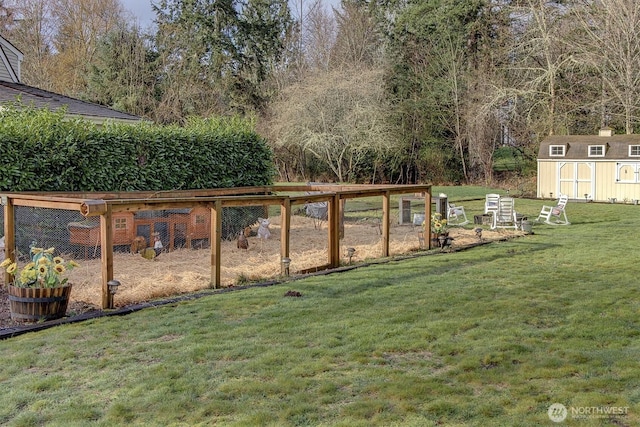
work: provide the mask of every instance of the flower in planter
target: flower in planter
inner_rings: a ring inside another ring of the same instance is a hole
[[[18,273],[17,264],[10,259],[6,259],[0,264],[0,268],[4,268],[7,273],[14,275],[14,286],[26,288],[51,288],[65,285],[68,279],[62,276],[65,272],[79,266],[74,260],[66,261],[61,257],[57,256],[53,257],[54,248],[45,249],[41,248],[31,247],[31,261]]]
[[[440,234],[446,233],[448,231],[447,224],[447,219],[442,217],[441,213],[436,212],[431,215],[431,233]],[[426,221],[423,224],[423,230],[426,226]]]

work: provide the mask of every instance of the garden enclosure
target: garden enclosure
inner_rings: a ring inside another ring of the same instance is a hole
[[[108,282],[116,278],[121,284],[118,294],[118,306],[197,290],[208,287],[219,288],[291,274],[303,274],[339,266],[343,263],[406,253],[419,248],[415,224],[401,226],[395,202],[411,198],[418,213],[429,219],[431,212],[431,185],[343,185],[323,184],[319,185],[285,185],[182,191],[92,193],[5,193],[0,195],[3,208],[0,217],[4,230],[6,256],[17,261],[20,266],[29,262],[29,246],[55,247],[58,254],[77,261],[81,266],[68,273],[74,287],[72,298],[108,308],[114,307],[114,296],[108,292]],[[133,250],[134,240],[143,241],[145,246],[152,247],[156,235],[163,248],[151,260]],[[270,237],[265,239],[258,235],[259,218],[268,219]],[[246,249],[238,243],[246,236]],[[12,277],[5,273],[4,282],[8,284]]]

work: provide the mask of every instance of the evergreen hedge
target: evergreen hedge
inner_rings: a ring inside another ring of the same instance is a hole
[[[162,126],[146,123],[130,125],[114,124],[99,126],[85,120],[66,118],[64,110],[52,111],[17,104],[5,107],[0,113],[0,191],[92,191],[179,190],[270,185],[274,174],[272,154],[266,142],[256,133],[252,121],[237,118],[191,119],[183,126]]]

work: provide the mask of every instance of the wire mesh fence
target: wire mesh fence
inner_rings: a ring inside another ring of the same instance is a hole
[[[227,287],[274,279],[284,274],[302,274],[335,265],[331,219],[335,188],[326,191],[300,192],[278,198],[258,197],[254,204],[249,196],[236,204],[230,197],[221,211],[218,237],[220,241],[216,243],[211,227],[217,224],[211,204],[197,201],[187,207],[182,203],[145,203],[120,206],[111,213],[112,276],[121,283],[115,299],[116,307],[209,288],[214,284],[214,261],[219,261],[220,286]],[[28,263],[30,246],[54,247],[57,254],[76,261],[79,266],[68,273],[69,282],[73,284],[71,299],[99,307],[104,303],[105,260],[103,256],[101,216],[84,216],[77,210],[16,206],[14,211],[16,260],[22,265]],[[424,196],[411,193],[394,195],[389,202],[384,192],[369,197],[365,194],[340,200],[339,219],[340,237],[337,244],[340,265],[382,257],[388,243],[388,256],[407,253],[421,248],[418,235],[422,223],[413,217],[424,216]],[[4,229],[4,211],[0,209],[0,223]],[[291,200],[291,206],[284,210],[285,200]],[[388,242],[384,231],[388,227]]]
[[[364,198],[350,199],[343,205],[344,219],[344,237],[341,241],[341,255],[348,262],[356,262],[371,259],[380,258],[383,254],[386,236],[384,232],[385,221],[383,196],[374,196]],[[421,249],[426,249],[426,245],[422,240],[422,226],[425,215],[424,195],[419,194],[407,193],[394,195],[389,204],[388,256],[392,256],[409,253]]]

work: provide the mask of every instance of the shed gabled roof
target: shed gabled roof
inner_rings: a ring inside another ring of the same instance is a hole
[[[640,135],[633,134],[631,135],[615,135],[609,136],[587,135],[575,135],[563,136],[555,135],[545,138],[540,144],[538,156],[538,160],[583,160],[587,159],[592,160],[622,160],[629,159],[638,160],[638,157],[629,157],[629,145],[640,145]],[[605,145],[605,153],[603,157],[589,157],[589,146],[594,146],[597,145]],[[553,144],[555,146],[560,145],[565,147],[565,156],[550,156],[550,148]]]

